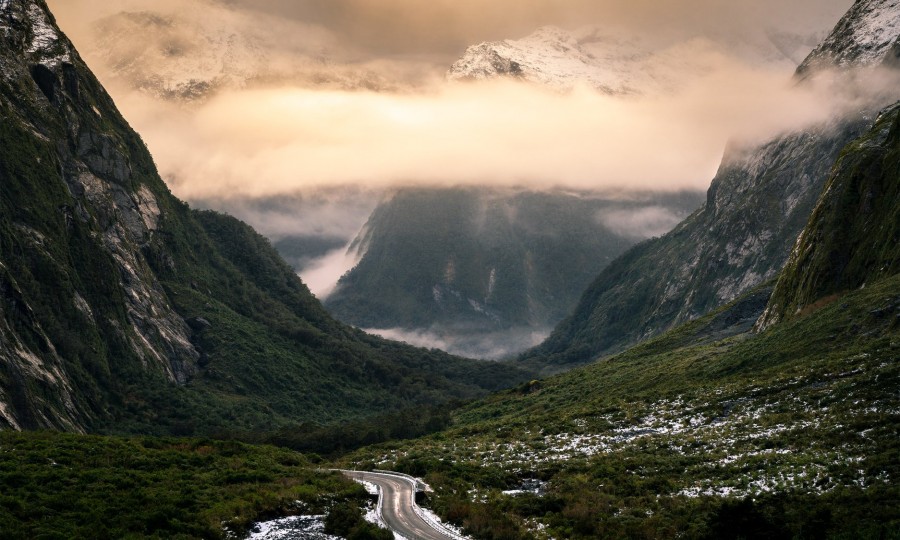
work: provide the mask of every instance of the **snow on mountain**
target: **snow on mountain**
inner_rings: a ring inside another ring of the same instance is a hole
[[[859,67],[869,66],[882,63],[891,48],[900,46],[900,0],[857,0],[826,39],[814,50],[798,69],[801,74],[820,66]]]
[[[570,31],[546,25],[523,39],[486,42],[469,47],[461,58],[453,64],[446,77],[451,80],[481,80],[504,76],[541,84],[562,90],[569,89],[578,84],[585,84],[610,95],[641,94],[676,88],[684,82],[715,69],[729,58],[755,65],[792,69],[818,41],[815,36],[806,36],[784,31],[770,31],[760,39],[727,36],[697,37],[660,48],[651,47],[640,39],[592,26]]]
[[[265,48],[259,39],[235,32],[208,19],[201,21],[149,12],[123,12],[103,19],[96,24],[94,53],[101,58],[112,74],[128,81],[137,89],[143,90],[160,97],[188,99],[196,99],[220,86],[229,85],[243,86],[255,73],[265,69],[268,59]],[[150,39],[134,39],[139,35]]]
[[[60,34],[56,31],[48,14],[43,8],[35,4],[15,4],[7,0],[0,0],[0,35],[5,36],[16,32],[17,28],[27,24],[31,31],[20,44],[24,46],[24,52],[35,62],[49,69],[53,69],[62,63],[71,61],[71,54],[69,48],[60,39]],[[0,74],[9,75],[6,70],[0,69]]]
[[[92,45],[86,54],[108,74],[131,87],[159,98],[181,102],[201,101],[223,88],[244,88],[258,84],[291,82],[306,87],[325,87],[345,90],[368,89],[379,90],[392,88],[391,83],[365,66],[338,63],[331,60],[328,52],[333,45],[332,37],[324,30],[280,20],[252,18],[224,7],[199,1],[184,2],[176,13],[163,10],[120,12],[97,21],[94,26]]]
[[[502,76],[509,76],[561,88],[568,88],[579,82],[588,84],[609,94],[630,94],[647,85],[652,79],[651,75],[638,68],[649,59],[650,53],[640,42],[612,34],[603,34],[596,28],[583,29],[577,32],[569,32],[553,26],[545,26],[523,39],[481,43],[469,48],[461,59],[454,63],[448,75],[451,80],[474,79],[479,80]]]

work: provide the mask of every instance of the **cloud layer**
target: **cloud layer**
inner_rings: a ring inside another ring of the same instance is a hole
[[[186,110],[133,93],[118,101],[150,147],[162,171],[178,195],[190,199],[230,196],[262,197],[333,186],[354,185],[375,188],[403,185],[498,185],[531,187],[566,187],[591,190],[616,188],[662,190],[705,189],[716,170],[728,139],[752,141],[826,120],[849,103],[830,86],[795,86],[783,76],[723,62],[720,68],[671,95],[623,99],[604,96],[585,88],[562,94],[527,85],[501,81],[483,84],[438,85],[425,92],[409,94],[327,91],[285,87],[224,92],[195,109]]]
[[[755,140],[822,121],[847,104],[828,89],[792,86],[789,74],[746,64],[700,36],[763,34],[770,25],[802,31],[829,29],[851,0],[744,1],[696,0],[254,0],[50,0],[51,7],[150,148],[161,171],[178,196],[192,200],[253,199],[355,186],[373,190],[408,185],[483,185],[574,188],[582,190],[635,189],[668,190],[705,189],[714,174],[728,140]],[[623,28],[647,40],[671,41],[667,60],[707,66],[702,72],[690,73],[676,93],[622,99],[603,96],[582,87],[566,94],[504,81],[475,85],[447,84],[441,76],[466,45],[485,40],[522,36],[541,24],[580,25],[587,22]],[[156,52],[139,54],[140,69],[170,71],[201,57],[206,35],[221,49],[208,56],[211,63],[240,60],[225,71],[247,78],[225,87],[211,98],[186,108],[134,90],[134,81],[123,80],[121,51],[97,48],[96,22],[116,12],[151,10],[171,19],[172,25],[146,44]],[[359,82],[312,86],[309,80],[329,77],[328,73]],[[238,43],[241,51],[221,50],[222,43]],[[369,73],[379,80],[369,85]]]

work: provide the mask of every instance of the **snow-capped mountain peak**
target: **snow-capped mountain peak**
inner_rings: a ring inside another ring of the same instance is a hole
[[[891,48],[900,45],[900,0],[857,0],[829,35],[807,58],[798,69],[798,74],[803,74],[820,67],[864,67],[883,63]]]
[[[699,36],[661,46],[652,47],[640,39],[596,26],[588,26],[571,32],[554,26],[546,26],[521,39],[486,42],[471,46],[446,74],[449,80],[481,80],[506,77],[544,85],[565,91],[579,84],[590,86],[606,94],[615,95],[649,94],[677,89],[688,81],[718,68],[726,61],[783,69],[788,74],[819,40],[815,37],[772,28],[762,36]]]
[[[469,47],[464,54],[448,71],[449,80],[481,80],[504,76],[517,78],[561,89],[568,89],[579,83],[586,84],[610,94],[634,94],[645,82],[646,76],[640,73],[638,61],[649,57],[649,52],[641,44],[595,27],[588,27],[572,32],[553,26],[544,26],[523,39],[486,42]]]

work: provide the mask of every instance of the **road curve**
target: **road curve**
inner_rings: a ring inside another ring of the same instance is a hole
[[[437,529],[417,513],[415,508],[415,486],[412,480],[399,476],[381,473],[354,471],[341,471],[348,477],[355,480],[363,480],[376,485],[380,488],[380,496],[379,505],[382,519],[391,530],[409,540],[458,540],[458,537]]]

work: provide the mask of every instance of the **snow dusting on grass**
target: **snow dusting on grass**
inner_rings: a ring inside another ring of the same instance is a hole
[[[843,487],[885,485],[891,480],[886,473],[848,465],[865,462],[870,443],[885,435],[878,432],[881,419],[900,416],[900,401],[872,402],[861,393],[880,377],[896,377],[894,364],[878,362],[863,355],[845,359],[843,368],[828,372],[787,376],[765,385],[736,384],[710,389],[701,397],[680,396],[648,402],[628,403],[628,410],[575,417],[545,429],[508,432],[503,427],[491,431],[494,435],[470,439],[470,444],[439,450],[450,459],[526,473],[559,464],[590,463],[605,456],[636,454],[675,456],[690,465],[681,477],[681,487],[668,495],[693,497],[702,496],[737,497],[788,491],[824,493]],[[470,501],[484,500],[488,495],[484,490],[470,490]],[[382,454],[382,464],[404,455]],[[501,491],[507,495],[518,495],[526,492],[519,488]],[[634,474],[650,476],[654,472],[637,470]]]
[[[324,516],[293,516],[270,521],[257,523],[247,540],[341,540],[340,537],[329,535],[324,532]]]

